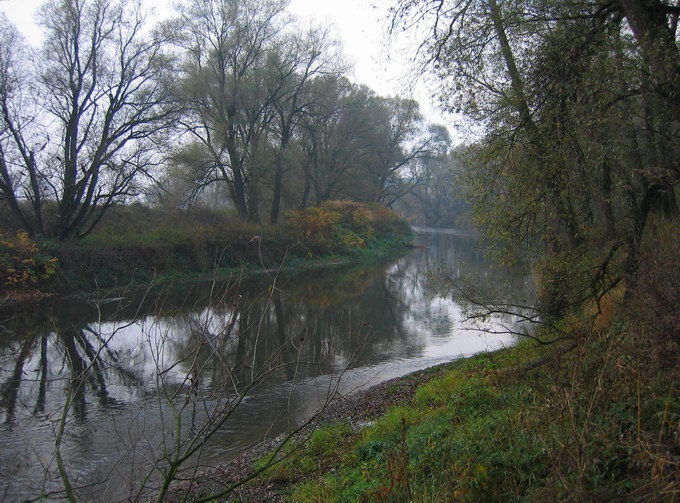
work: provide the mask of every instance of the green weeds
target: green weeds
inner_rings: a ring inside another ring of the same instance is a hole
[[[660,444],[671,446],[680,418],[677,399],[672,399],[668,380],[649,382],[641,397],[635,379],[621,377],[632,370],[632,363],[612,340],[598,340],[568,354],[550,368],[540,368],[527,375],[510,372],[506,369],[534,359],[555,348],[546,349],[526,342],[517,347],[464,360],[442,376],[429,381],[416,391],[411,403],[393,407],[375,423],[357,434],[336,437],[333,429],[325,430],[289,458],[288,465],[310,468],[298,470],[289,500],[301,503],[332,502],[383,502],[590,501],[664,501],[659,491],[672,490],[672,457],[655,458],[645,451],[659,452]],[[312,459],[323,459],[324,471]],[[330,458],[333,470],[327,470]]]

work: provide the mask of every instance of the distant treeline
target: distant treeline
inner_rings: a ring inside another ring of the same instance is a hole
[[[415,224],[431,227],[467,229],[471,229],[473,225],[472,216],[472,210],[469,200],[474,199],[475,195],[467,191],[468,184],[465,178],[465,167],[462,156],[464,148],[460,147],[452,149],[444,155],[426,159],[422,161],[423,168],[419,180],[408,193],[393,204],[394,209]]]
[[[40,48],[30,46],[4,16],[0,36],[0,216],[7,229],[22,230],[30,236],[70,241],[90,235],[112,208],[137,201],[170,209],[203,206],[232,209],[241,221],[277,223],[285,210],[299,210],[334,199],[393,204],[420,184],[435,161],[446,157],[451,144],[445,127],[426,123],[415,100],[380,96],[367,87],[350,82],[341,49],[327,28],[304,27],[288,13],[286,1],[226,0],[193,0],[179,6],[169,20],[153,25],[143,9],[125,0],[47,0],[37,16],[45,38]]]

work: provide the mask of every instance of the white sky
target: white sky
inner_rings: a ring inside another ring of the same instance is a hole
[[[409,58],[413,56],[417,43],[416,34],[406,34],[397,39],[388,40],[387,29],[388,6],[393,2],[389,0],[290,0],[289,11],[302,22],[333,26],[335,34],[342,43],[346,57],[354,65],[353,80],[367,85],[381,95],[396,95],[412,97],[419,101],[422,110],[428,120],[448,125],[454,139],[458,136],[453,129],[452,121],[437,110],[424,83],[418,82],[412,90],[410,85],[413,73]],[[40,31],[34,21],[36,10],[44,0],[0,0],[0,8],[25,36],[30,43],[40,43]],[[155,6],[159,19],[172,13],[172,1],[160,0],[144,0],[147,4]]]

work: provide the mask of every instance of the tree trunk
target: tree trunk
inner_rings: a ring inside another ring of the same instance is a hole
[[[240,168],[237,167],[233,169],[233,185],[234,205],[237,213],[240,219],[244,220],[248,220],[248,209],[246,201],[246,191],[245,182]]]
[[[0,194],[9,207],[10,211],[19,222],[21,226],[30,236],[34,236],[34,230],[31,224],[19,205],[9,172],[4,161],[4,153],[0,147]]]
[[[680,53],[667,18],[667,12],[663,3],[658,0],[618,0],[621,8],[640,48],[642,56],[649,70],[649,74],[655,86],[661,95],[673,105],[674,120],[680,120],[680,65]]]
[[[274,183],[273,190],[271,211],[270,216],[270,220],[272,224],[277,224],[279,219],[280,207],[283,184],[283,180],[282,167],[277,165],[275,169]]]
[[[299,207],[299,210],[303,210],[307,207],[309,199],[311,188],[311,180],[309,174],[305,173],[304,185],[301,200]]]
[[[612,208],[611,199],[611,168],[608,162],[604,162],[601,166],[601,171],[599,174],[598,204],[601,212],[604,225],[604,230],[607,238],[612,239],[616,234],[615,221]]]
[[[260,223],[259,202],[260,194],[258,184],[251,180],[248,187],[248,220],[254,223]]]

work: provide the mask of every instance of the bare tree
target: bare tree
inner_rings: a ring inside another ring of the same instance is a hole
[[[157,159],[154,138],[173,124],[175,109],[170,103],[166,75],[170,60],[162,53],[163,39],[145,35],[144,15],[139,4],[122,0],[54,0],[47,3],[40,12],[41,23],[47,35],[42,51],[32,51],[21,47],[20,39],[13,27],[3,31],[0,85],[0,195],[18,224],[32,235],[45,235],[65,239],[82,238],[92,231],[108,208],[136,194],[140,179],[150,175]]]
[[[385,203],[389,206],[414,189],[420,180],[418,163],[436,155],[447,149],[450,142],[447,131],[443,128],[426,124],[416,101],[397,97],[379,99],[380,108],[384,112],[374,150],[375,157],[368,169],[373,187],[372,201]]]
[[[181,124],[197,145],[203,161],[196,166],[196,185],[200,188],[217,181],[225,182],[237,212],[242,219],[259,220],[259,189],[268,129],[273,117],[273,103],[280,93],[282,82],[276,78],[276,40],[287,22],[282,1],[265,2],[225,0],[192,1],[180,10],[180,16],[172,25],[181,33],[180,45],[184,52],[184,77],[178,97],[184,101],[188,112]]]

